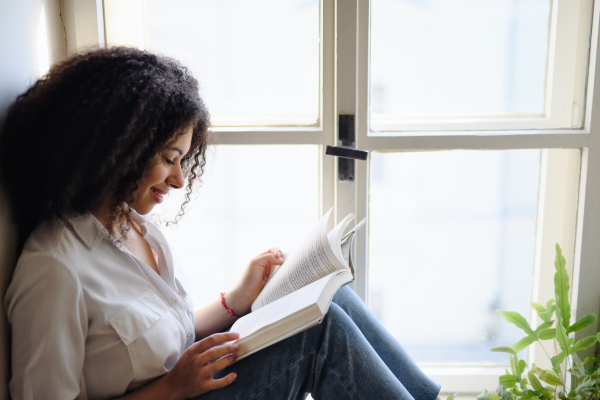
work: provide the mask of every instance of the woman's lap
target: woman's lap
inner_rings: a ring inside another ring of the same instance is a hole
[[[215,379],[232,372],[237,372],[237,378],[230,386],[199,396],[197,400],[246,399],[304,399],[309,392],[316,399],[365,399],[378,398],[410,400],[434,400],[440,388],[423,374],[392,337],[385,331],[355,294],[347,287],[338,291],[327,315],[321,324],[260,351],[215,374]]]

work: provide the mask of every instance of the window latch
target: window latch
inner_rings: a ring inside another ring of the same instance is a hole
[[[339,115],[338,126],[338,142],[339,146],[332,146],[326,145],[325,154],[338,157],[338,181],[354,181],[355,173],[355,169],[354,160],[367,160],[368,156],[368,151],[355,149],[355,120],[354,115]]]

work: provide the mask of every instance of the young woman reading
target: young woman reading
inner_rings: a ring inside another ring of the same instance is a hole
[[[336,295],[323,323],[267,348],[232,365],[236,358],[235,332],[224,333],[238,317],[247,314],[274,266],[283,263],[282,253],[274,247],[252,259],[235,287],[204,308],[194,310],[185,280],[161,231],[148,216],[172,189],[188,191],[179,218],[203,171],[210,115],[198,94],[198,82],[177,61],[135,49],[113,48],[74,56],[56,65],[12,104],[0,132],[0,174],[18,229],[22,251],[4,302],[12,332],[12,376],[9,387],[13,400],[26,399],[300,399],[311,393],[315,399],[404,399],[435,400],[440,387],[428,379],[350,289],[342,288]]]

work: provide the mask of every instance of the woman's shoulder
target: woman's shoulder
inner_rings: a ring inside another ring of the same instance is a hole
[[[55,219],[42,221],[32,232],[25,243],[17,262],[11,284],[18,284],[19,278],[23,278],[24,282],[31,282],[34,276],[43,279],[52,279],[52,274],[70,280],[79,281],[81,271],[87,260],[94,259],[94,249],[90,247],[93,242],[94,235],[85,226],[85,217],[77,218]]]
[[[65,233],[66,225],[64,221],[57,219],[50,220],[45,220],[38,225],[32,232],[27,239],[21,253],[21,257],[36,254],[51,254],[55,252],[59,246],[59,243]]]
[[[5,305],[9,318],[15,305],[20,301],[25,301],[33,296],[40,301],[49,301],[67,293],[80,293],[80,281],[70,262],[64,257],[65,253],[62,249],[65,238],[68,234],[68,229],[65,223],[59,220],[43,221],[30,235],[20,255],[11,281],[5,295]]]
[[[69,252],[68,248],[72,246],[73,239],[67,222],[59,219],[44,220],[34,229],[26,241],[17,261],[13,281],[15,281],[18,275],[23,272],[27,275],[47,274],[49,270],[63,269],[68,270],[72,275],[69,259]],[[48,268],[39,268],[43,265]]]
[[[61,219],[57,218],[43,221],[35,228],[26,241],[19,259],[33,256],[57,258],[66,261],[74,258],[78,259],[82,256],[87,257],[97,246],[102,239],[108,234],[102,225],[90,214],[77,216]]]

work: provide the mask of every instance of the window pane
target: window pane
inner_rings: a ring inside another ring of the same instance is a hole
[[[194,288],[193,297],[196,307],[216,300],[220,292],[231,288],[251,258],[271,247],[279,247],[285,252],[294,249],[318,220],[318,145],[292,145],[230,146],[222,145],[210,148],[203,183],[196,200],[192,200],[179,224],[173,228],[167,226],[164,230]],[[175,191],[156,211],[164,219],[172,220],[183,200],[183,190]]]
[[[377,130],[377,124],[428,118],[513,117],[538,117],[544,114],[546,68],[551,0],[433,0],[425,1],[403,0],[372,0],[370,113],[372,129]]]
[[[529,319],[534,258],[535,229],[540,169],[540,150],[512,150],[508,151],[458,151],[415,153],[373,153],[371,159],[369,281],[369,306],[374,313],[418,362],[507,363],[506,354],[489,352],[492,347],[511,345],[523,337],[523,332],[503,320],[497,309],[517,311]]]
[[[202,95],[212,115],[213,125],[309,125],[317,123],[319,102],[319,0],[293,0],[288,1],[266,0],[245,1],[241,0],[216,1],[212,0],[146,0],[146,15],[147,43],[148,49],[179,59],[192,70],[200,82]]]

